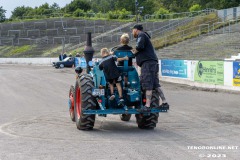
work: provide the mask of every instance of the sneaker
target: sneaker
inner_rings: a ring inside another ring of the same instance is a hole
[[[167,103],[162,103],[159,107],[159,109],[163,109],[163,108],[168,110],[169,108],[169,104]]]
[[[141,108],[136,110],[141,113],[147,112],[150,112],[151,110],[151,108],[149,107],[144,106]]]
[[[109,99],[110,100],[114,100],[115,99],[115,95],[111,95]]]
[[[119,102],[124,102],[124,99],[122,98],[120,98]]]
[[[119,107],[123,107],[124,105],[124,99],[122,98],[120,98],[118,104]]]

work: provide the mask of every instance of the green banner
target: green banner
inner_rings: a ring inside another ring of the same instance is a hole
[[[224,85],[224,62],[222,61],[199,61],[196,66],[194,76],[194,81],[198,82],[202,82],[210,84]]]

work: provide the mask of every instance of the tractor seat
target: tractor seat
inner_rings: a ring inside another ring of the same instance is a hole
[[[126,56],[130,58],[134,58],[136,56],[130,51],[126,51],[116,50],[118,51],[114,51],[114,54],[119,58],[121,58],[126,57]],[[128,66],[128,60],[124,60],[123,62],[123,66],[118,66],[119,71],[125,74],[125,75],[129,72],[127,71],[131,71],[135,68],[132,66]]]
[[[118,70],[121,72],[125,72],[125,71],[124,68],[125,70],[124,66],[118,66]],[[133,71],[135,69],[134,66],[128,66],[127,69],[127,71]]]

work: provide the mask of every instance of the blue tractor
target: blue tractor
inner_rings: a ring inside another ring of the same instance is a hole
[[[144,105],[146,101],[144,93],[141,89],[140,83],[139,76],[135,67],[133,66],[128,66],[128,62],[126,59],[123,66],[118,66],[118,68],[123,75],[128,75],[128,86],[123,88],[123,92],[124,104],[119,106],[117,102],[119,97],[116,89],[114,90],[115,96],[115,100],[109,100],[110,95],[111,97],[109,86],[105,78],[103,71],[99,69],[98,61],[93,66],[89,65],[91,62],[93,56],[85,54],[89,52],[84,52],[87,64],[86,73],[83,73],[83,69],[80,67],[76,67],[75,70],[78,76],[76,80],[75,87],[71,86],[69,93],[69,106],[70,116],[72,120],[76,122],[76,125],[79,130],[89,130],[93,129],[96,115],[103,116],[105,117],[109,114],[119,114],[122,121],[129,121],[132,114],[135,114],[137,124],[139,128],[144,129],[151,129],[155,128],[158,121],[159,112],[167,112],[168,108],[159,107],[159,96],[157,92],[153,91],[151,106],[151,111],[147,113],[141,113],[137,111]],[[131,51],[115,51],[114,54],[118,57],[123,57],[127,56],[130,58],[135,58]]]

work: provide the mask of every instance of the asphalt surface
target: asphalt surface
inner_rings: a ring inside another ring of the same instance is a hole
[[[221,92],[209,92],[195,89],[187,86],[168,83],[162,83],[163,88],[170,105],[170,109],[168,113],[160,113],[159,121],[155,130],[142,130],[137,127],[134,115],[129,122],[122,122],[118,115],[111,115],[107,117],[96,117],[94,130],[90,131],[81,131],[77,129],[75,124],[70,119],[68,111],[68,93],[70,86],[75,83],[75,75],[73,69],[56,69],[49,66],[13,65],[0,65],[0,160],[107,160],[114,160],[118,159],[131,160],[175,160],[218,159],[237,160],[240,156],[240,99],[239,93]]]

